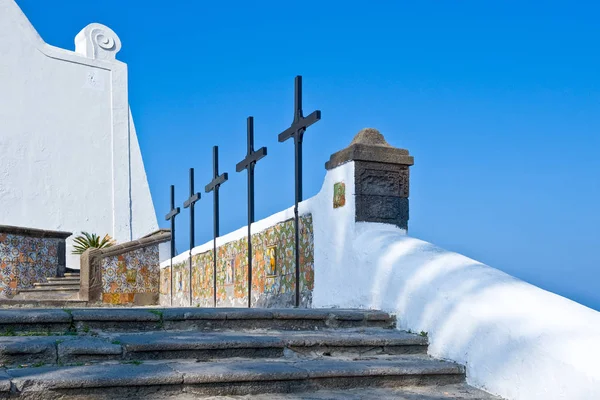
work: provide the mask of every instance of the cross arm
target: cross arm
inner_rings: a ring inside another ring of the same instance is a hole
[[[223,174],[217,177],[207,185],[205,187],[205,192],[207,193],[213,191],[214,189],[222,184],[228,180],[228,173],[223,173]]]
[[[321,110],[317,110],[312,113],[306,117],[303,117],[293,123],[291,127],[287,129],[278,136],[278,141],[283,142],[294,136],[298,131],[305,129],[311,125],[315,123],[321,119]]]
[[[184,207],[184,208],[188,208],[193,204],[197,202],[201,198],[201,194],[200,193],[196,193],[183,203]]]
[[[180,213],[180,209],[181,208],[177,207],[173,209],[165,216],[165,220],[170,220]]]
[[[236,166],[236,172],[240,172],[247,168],[251,163],[255,163],[266,156],[267,154],[267,147],[263,147],[253,152],[249,155],[243,160],[239,162]]]

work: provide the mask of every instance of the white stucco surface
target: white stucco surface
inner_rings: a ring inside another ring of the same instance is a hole
[[[429,353],[434,356],[453,360],[466,366],[468,383],[508,399],[521,400],[542,400],[558,399],[581,400],[600,399],[600,313],[565,298],[541,289],[467,257],[448,251],[409,236],[395,227],[381,224],[358,223],[350,247],[354,260],[347,264],[315,265],[315,270],[327,269],[326,291],[316,281],[313,307],[360,307],[386,310],[397,315],[399,329],[428,332],[430,343]]]
[[[121,44],[116,34],[104,25],[90,24],[77,35],[75,52],[54,47],[44,43],[13,0],[0,0],[0,122],[0,224],[77,232],[87,231],[103,235],[108,233],[119,242],[129,241],[156,230],[158,226],[128,102],[127,65],[115,59]],[[77,256],[68,256],[67,267],[79,268],[79,260]],[[70,255],[71,240],[67,241],[67,251]]]
[[[355,223],[354,184],[354,163],[348,163],[327,172],[320,194],[301,203],[300,214],[312,213],[315,245],[315,283],[312,307],[373,308],[396,314],[399,329],[428,333],[430,355],[456,361],[466,366],[468,383],[509,400],[585,400],[600,399],[600,313],[560,296],[543,290],[465,256],[445,250],[418,239],[407,236],[406,231],[390,225],[371,223]],[[257,232],[293,217],[293,207],[253,224],[252,231]],[[333,185],[343,181],[346,185],[346,206],[333,209]],[[247,233],[245,227],[218,239],[218,245],[244,237]],[[193,249],[194,254],[212,249],[212,241]],[[189,256],[186,252],[178,256],[179,262]],[[170,265],[168,259],[161,267]]]

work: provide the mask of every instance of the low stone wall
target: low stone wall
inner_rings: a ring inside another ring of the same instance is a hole
[[[21,289],[32,288],[36,282],[46,282],[48,277],[55,277],[64,274],[66,253],[65,239],[70,236],[70,232],[53,231],[0,225],[0,298],[11,298]]]
[[[252,307],[290,307],[294,305],[295,288],[294,223],[293,218],[278,223],[252,235],[253,258],[252,267]],[[247,237],[220,244],[217,249],[216,299],[218,307],[246,307],[248,303],[248,266]],[[190,306],[190,255],[181,255],[173,260],[172,282],[170,262],[163,263],[161,270],[160,305]],[[213,247],[211,242],[193,249],[191,259],[192,283],[192,306],[214,307],[213,275],[214,271],[213,250],[205,250]],[[300,217],[300,285],[302,306],[307,307],[311,304],[314,285],[314,241],[312,215],[308,214]],[[173,295],[171,300],[171,286],[173,290]],[[237,233],[245,232],[244,228]]]
[[[159,289],[159,245],[170,240],[171,234],[165,230],[161,230],[138,240],[103,249],[89,249],[81,257],[81,279],[80,300],[113,304],[119,304],[150,305],[158,303]]]

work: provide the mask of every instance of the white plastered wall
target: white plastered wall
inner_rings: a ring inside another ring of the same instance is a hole
[[[399,329],[428,333],[430,343],[429,352],[432,356],[453,360],[466,366],[468,383],[511,400],[600,400],[600,313],[568,299],[541,289],[472,259],[409,236],[405,231],[392,225],[354,222],[354,163],[348,163],[329,171],[320,194],[308,201],[312,209],[315,228],[315,287],[313,295],[313,307],[371,308],[396,313]],[[347,190],[345,211],[333,210],[333,183],[344,180]]]
[[[158,226],[128,102],[127,65],[114,58],[120,47],[119,38],[107,27],[91,23],[76,36],[76,52],[58,48],[45,44],[13,0],[0,0],[0,224],[75,232],[88,231],[102,235],[109,233],[119,242],[129,241],[156,230]],[[79,268],[79,257],[70,255],[71,240],[67,240],[67,267]]]
[[[541,289],[467,257],[448,251],[407,235],[406,231],[391,225],[372,223],[355,223],[354,180],[354,163],[350,162],[327,172],[322,189],[317,196],[300,203],[300,214],[313,214],[315,250],[315,282],[312,307],[370,308],[395,313],[399,329],[428,333],[430,343],[429,352],[432,356],[452,360],[466,366],[468,383],[511,400],[600,400],[600,313],[565,298]],[[252,224],[252,232],[259,232],[279,222],[293,218],[293,207]],[[344,182],[346,186],[346,206],[333,209],[333,190],[335,182]],[[242,238],[248,233],[244,227],[218,239],[218,245]],[[212,249],[212,241],[194,249],[194,254]],[[189,256],[186,251],[175,259],[179,262]],[[160,266],[165,269],[169,264],[168,259]]]

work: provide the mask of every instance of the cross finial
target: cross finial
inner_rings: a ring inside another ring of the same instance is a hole
[[[306,131],[306,128],[315,123],[321,119],[321,111],[317,110],[306,117],[303,116],[302,103],[302,76],[296,76],[295,83],[294,119],[292,125],[278,136],[278,141],[283,142],[293,137],[297,140],[301,141],[303,133]]]
[[[261,159],[267,155],[267,147],[262,147],[258,150],[254,152],[254,128],[253,117],[250,115],[247,119],[247,156],[241,161],[236,165],[236,172],[240,172],[246,169],[251,168]]]
[[[171,196],[170,200],[171,204],[171,209],[169,213],[165,216],[165,220],[169,221],[170,220],[174,220],[175,217],[180,213],[180,209],[179,207],[175,207],[175,186],[171,184],[170,188]]]

